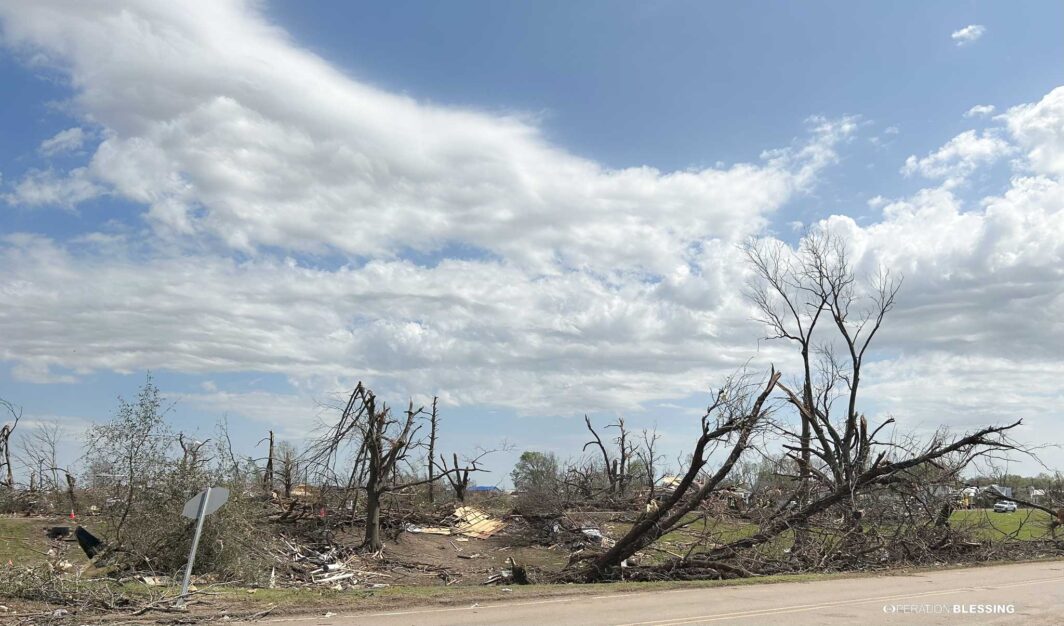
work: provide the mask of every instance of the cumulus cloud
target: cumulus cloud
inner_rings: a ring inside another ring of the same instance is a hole
[[[712,374],[730,370],[748,358],[756,335],[748,323],[748,312],[736,293],[728,293],[729,274],[742,275],[740,263],[728,245],[709,245],[693,269],[684,266],[657,283],[638,279],[610,282],[577,271],[537,277],[507,262],[446,260],[431,268],[387,259],[335,270],[318,269],[287,260],[265,258],[241,263],[218,256],[160,256],[148,262],[87,248],[77,251],[40,237],[20,235],[5,238],[0,255],[8,271],[0,286],[7,305],[0,313],[0,332],[11,339],[0,346],[0,359],[16,362],[33,372],[166,369],[188,372],[260,371],[280,373],[319,388],[330,388],[330,381],[365,377],[389,389],[409,393],[441,392],[450,403],[507,405],[525,412],[630,407],[652,398],[682,396],[700,389]]]
[[[85,170],[93,181],[121,196],[149,206],[148,218],[161,234],[210,236],[246,253],[264,247],[385,257],[405,248],[429,252],[457,242],[542,268],[559,261],[568,266],[622,266],[664,271],[693,243],[705,238],[739,238],[756,231],[794,192],[808,187],[819,170],[835,160],[834,145],[856,129],[852,120],[811,119],[811,138],[788,149],[768,152],[762,162],[670,172],[639,166],[613,170],[548,143],[534,124],[518,115],[504,116],[422,103],[354,80],[297,46],[246,2],[215,2],[198,5],[133,1],[107,4],[40,2],[4,10],[4,41],[25,54],[44,55],[75,88],[74,106],[107,130]]]
[[[857,119],[810,118],[807,135],[750,163],[671,172],[645,167],[610,169],[549,142],[529,119],[428,104],[381,90],[345,75],[296,45],[251,5],[235,2],[54,5],[46,1],[2,7],[4,42],[69,79],[73,111],[98,125],[100,143],[75,169],[31,171],[4,199],[15,206],[72,205],[110,193],[142,206],[154,235],[130,227],[63,240],[12,233],[0,240],[1,356],[25,380],[70,379],[91,371],[269,372],[286,376],[301,394],[235,393],[215,388],[185,398],[205,410],[229,410],[253,417],[295,416],[304,400],[361,378],[395,394],[439,393],[451,404],[504,406],[537,415],[634,406],[687,396],[751,358],[789,367],[787,346],[764,341],[740,292],[747,275],[735,242],[765,233],[766,221],[793,197],[811,189],[858,127]],[[906,275],[905,287],[869,373],[868,402],[885,412],[962,427],[1023,413],[1039,429],[1063,421],[1058,402],[1047,402],[1015,372],[1060,379],[1064,304],[1064,92],[1063,87],[994,118],[992,129],[964,131],[922,157],[910,156],[901,172],[929,182],[920,191],[870,199],[883,217],[870,225],[835,215],[821,224],[845,236],[863,273],[885,264]],[[979,199],[964,196],[966,178],[1006,157],[1015,159],[1007,186]],[[431,262],[408,262],[410,250],[436,253]],[[445,254],[451,244],[475,251],[458,260]]]
[[[975,105],[968,110],[963,116],[967,118],[980,117],[985,117],[993,114],[996,109],[994,105]]]
[[[85,168],[76,168],[66,173],[59,173],[53,170],[32,170],[19,181],[11,192],[4,195],[5,201],[11,205],[25,207],[51,206],[72,209],[81,203],[104,194],[106,190],[94,181]]]
[[[1027,164],[1035,172],[1050,175],[1059,176],[1064,175],[1064,87],[1057,87],[1036,103],[1021,105],[1011,108],[1004,116],[1009,130],[1016,141],[1027,153]]]
[[[85,131],[79,127],[74,127],[59,132],[41,143],[38,150],[43,156],[51,156],[73,152],[80,149],[83,145],[87,137]]]
[[[940,352],[930,352],[912,357],[879,361],[869,368],[866,392],[876,399],[878,414],[894,416],[914,430],[928,432],[945,425],[955,431],[962,431],[973,424],[1008,423],[1020,419],[1026,422],[1017,435],[1021,438],[1039,445],[1064,441],[1064,421],[1045,418],[1059,414],[1059,407],[1064,400],[1064,393],[1055,382],[1064,374],[1064,365],[1059,362],[1035,362],[987,356],[963,356]],[[1059,450],[1050,450],[1044,454],[1047,458],[1059,455]]]
[[[958,184],[979,167],[989,164],[1012,152],[1013,148],[1011,144],[1000,137],[992,130],[978,133],[972,129],[959,134],[937,150],[922,158],[913,155],[908,157],[901,171],[904,175],[910,176],[917,173],[928,179],[943,179],[952,185]]]
[[[986,30],[985,26],[972,24],[953,32],[951,36],[957,46],[964,46],[973,43],[981,38],[985,34]]]

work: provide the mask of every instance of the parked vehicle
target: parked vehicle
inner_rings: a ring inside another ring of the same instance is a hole
[[[994,505],[993,510],[996,512],[1015,512],[1017,509],[1017,505],[1015,502],[1007,501],[999,501]]]

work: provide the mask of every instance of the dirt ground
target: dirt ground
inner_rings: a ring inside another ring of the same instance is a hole
[[[579,533],[551,533],[544,523],[509,515],[504,528],[489,538],[405,532],[388,535],[381,555],[358,554],[344,559],[357,577],[336,588],[278,579],[278,588],[247,588],[239,582],[214,580],[209,576],[193,577],[201,591],[183,619],[225,616],[248,618],[266,610],[271,615],[316,611],[318,606],[354,608],[401,606],[411,597],[420,602],[462,602],[469,598],[481,599],[557,593],[558,586],[533,585],[514,590],[515,585],[485,586],[486,581],[517,564],[524,568],[532,582],[545,582],[567,564],[573,540],[580,537]],[[74,541],[48,542],[46,530],[54,526],[73,526],[80,522],[91,531],[101,521],[90,518],[73,521],[60,517],[0,517],[0,567],[23,567],[49,561],[48,551],[58,548],[82,579],[97,578],[88,560]],[[73,618],[88,623],[103,615],[99,610],[57,607],[8,597],[0,588],[0,623],[27,623],[66,622]],[[119,582],[98,580],[89,584],[107,585],[142,604],[177,593],[177,588],[150,587],[132,577]],[[610,514],[573,514],[569,526],[596,526],[609,533]],[[358,545],[363,529],[354,528],[337,533],[334,540],[341,545]],[[122,619],[137,621],[171,614],[153,609],[138,617],[122,610]],[[55,610],[70,611],[53,616]]]

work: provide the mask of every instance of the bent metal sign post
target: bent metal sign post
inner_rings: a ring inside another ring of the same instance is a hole
[[[229,490],[223,487],[209,487],[186,502],[182,512],[183,517],[197,520],[195,531],[180,594],[175,605],[180,608],[185,606],[188,591],[195,558],[203,527],[206,516],[215,512],[227,502],[229,495]]]

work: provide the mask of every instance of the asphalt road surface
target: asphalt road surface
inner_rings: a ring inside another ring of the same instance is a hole
[[[274,622],[293,626],[414,625],[513,625],[517,624],[645,626],[673,626],[703,624],[795,625],[912,624],[989,624],[1064,625],[1064,560],[900,575],[758,585],[549,598],[468,607],[412,608],[385,612],[283,619]]]

